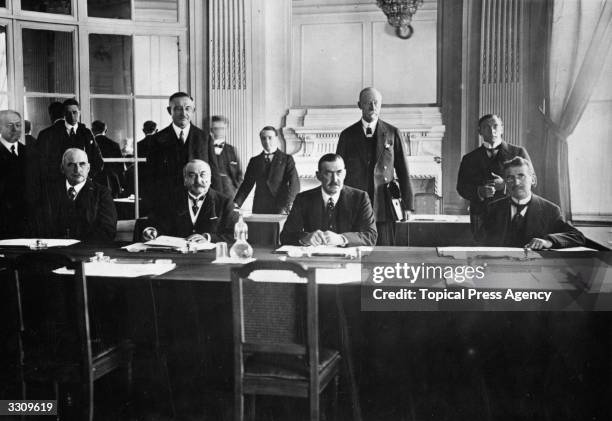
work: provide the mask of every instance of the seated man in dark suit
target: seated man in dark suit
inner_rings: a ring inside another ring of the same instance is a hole
[[[63,180],[49,186],[47,203],[44,209],[45,213],[46,235],[52,238],[70,238],[85,241],[107,242],[113,240],[116,234],[117,214],[111,194],[107,188],[96,183],[88,178],[90,167],[87,154],[79,148],[69,148],[64,153],[62,158],[61,171],[64,175]]]
[[[344,179],[346,175],[344,161],[340,155],[334,154],[327,154],[320,158],[316,175],[322,186],[298,194],[281,234],[281,243],[293,245],[309,245],[356,246],[363,245],[372,246],[376,244],[377,234],[375,219],[368,195],[364,191],[344,186]]]
[[[264,152],[250,159],[243,181],[234,199],[236,206],[241,207],[255,184],[255,193],[253,205],[253,213],[266,214],[288,214],[292,203],[300,188],[298,176],[293,158],[278,149],[278,133],[274,127],[266,126],[261,131],[259,135]]]
[[[544,249],[582,246],[586,243],[584,235],[570,224],[564,220],[559,207],[553,203],[536,195],[531,192],[532,186],[536,186],[536,176],[532,165],[529,160],[520,157],[516,157],[504,163],[504,174],[509,196],[503,198],[490,203],[485,212],[483,229],[477,237],[484,244],[490,246],[522,247],[537,250]]]
[[[143,230],[142,237],[145,241],[151,240],[160,235],[166,235],[186,238],[189,241],[199,242],[210,241],[231,241],[234,227],[233,206],[231,199],[211,188],[211,168],[205,161],[194,159],[187,162],[183,169],[184,187],[174,191],[167,200],[163,200],[155,209],[149,217],[148,227]]]

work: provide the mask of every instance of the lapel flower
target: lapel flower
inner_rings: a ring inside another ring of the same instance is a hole
[[[389,149],[391,148],[391,144],[389,143],[385,143],[385,149]]]

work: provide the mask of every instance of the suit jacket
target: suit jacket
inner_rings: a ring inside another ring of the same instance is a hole
[[[372,246],[376,244],[377,233],[374,215],[367,193],[360,190],[345,186],[341,191],[335,210],[337,218],[337,233],[345,236],[348,242],[346,246],[356,246],[363,245]],[[317,187],[303,192],[297,195],[290,213],[281,234],[281,244],[299,245],[299,241],[305,233],[309,233],[318,230],[326,230],[323,217],[326,207],[322,197],[321,188]]]
[[[218,173],[215,162],[209,158],[214,154],[212,142],[209,141],[209,136],[200,129],[192,124],[185,144],[181,144],[171,124],[150,138],[146,172],[145,177],[148,182],[143,189],[143,195],[148,207],[162,198],[168,197],[174,190],[183,187],[183,178],[182,171],[185,164],[192,159],[200,159],[206,162],[211,166],[212,178],[212,186],[216,187],[218,183]]]
[[[585,245],[585,236],[570,224],[565,221],[557,205],[539,196],[532,194],[532,198],[525,215],[525,233],[522,244],[526,244],[533,238],[549,239],[553,244],[552,248],[563,248]],[[483,230],[477,235],[477,240],[487,246],[510,246],[510,214],[511,200],[509,196],[489,203],[485,212]]]
[[[217,187],[225,194],[232,198],[242,182],[242,173],[237,155],[235,149],[232,145],[225,143],[225,144],[220,155],[213,154],[213,156],[219,171],[219,177],[221,185]],[[214,143],[212,139],[210,141]]]
[[[42,199],[43,185],[43,175],[41,171],[40,157],[32,146],[25,146],[17,141],[17,157],[13,156],[4,146],[0,145],[0,238],[14,238],[35,235],[35,215]]]
[[[119,196],[123,189],[124,182],[125,164],[123,163],[105,163],[103,171],[97,175],[95,181],[107,187],[115,198]],[[104,135],[98,135],[94,137],[100,149],[103,158],[123,158],[119,144],[115,142],[111,139]]]
[[[344,158],[347,174],[345,181],[345,185],[369,192],[375,216],[377,222],[393,221],[394,219],[385,200],[385,185],[394,179],[394,171],[398,179],[402,198],[407,209],[413,209],[413,203],[412,190],[409,175],[408,166],[399,129],[379,119],[374,135],[376,143],[375,161],[373,175],[369,170],[367,159],[367,153],[364,149],[362,140],[364,136],[361,120],[341,132],[336,153]],[[369,182],[373,176],[373,183]]]
[[[87,242],[112,242],[116,234],[117,214],[111,194],[107,188],[88,179],[74,201],[68,198],[65,179],[53,184],[49,189],[49,195],[48,202],[45,207],[46,211],[44,216],[48,235],[52,238],[72,238]]]
[[[155,227],[159,235],[167,235],[185,238],[193,234],[210,233],[212,242],[223,241],[232,241],[234,225],[233,204],[230,198],[210,188],[207,193],[195,224],[192,223],[188,205],[187,191],[182,188],[174,190],[171,196],[171,200],[164,201],[162,205],[157,207],[155,211],[149,215],[147,226]]]
[[[71,139],[66,130],[65,124],[65,120],[59,120],[51,126],[41,131],[36,142],[36,147],[45,162],[45,170],[52,183],[56,181],[63,180],[63,176],[60,171],[61,159],[64,152],[70,148],[78,148],[84,150],[87,154],[90,165],[90,171],[89,176],[94,177],[102,170],[104,165],[101,153],[92,133],[84,124],[78,123],[77,129],[74,138]]]
[[[488,203],[492,200],[500,199],[505,196],[504,191],[497,191],[493,199],[482,200],[478,197],[477,190],[478,186],[483,185],[491,178],[491,173],[497,174],[503,178],[503,163],[517,156],[530,160],[530,158],[526,150],[519,146],[515,146],[502,141],[495,159],[490,159],[487,154],[486,149],[482,146],[465,155],[462,160],[460,166],[457,183],[457,190],[460,195],[470,202],[470,213],[473,215],[478,215],[484,212]]]
[[[295,198],[300,189],[300,185],[298,175],[293,157],[277,149],[270,165],[270,169],[267,174],[264,152],[250,159],[243,181],[234,199],[236,205],[241,206],[248,196],[254,185],[256,185],[253,207],[253,213],[266,213],[273,214],[288,213]]]

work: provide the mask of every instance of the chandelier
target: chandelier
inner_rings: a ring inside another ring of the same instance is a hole
[[[403,39],[407,39],[411,37],[414,31],[411,25],[411,21],[418,8],[423,4],[423,0],[377,0],[377,4],[382,10],[388,18],[388,23],[395,28],[396,34],[399,37]]]

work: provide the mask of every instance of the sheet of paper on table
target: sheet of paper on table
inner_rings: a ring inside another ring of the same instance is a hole
[[[10,239],[0,240],[0,247],[20,246],[31,247],[36,246],[36,242],[39,241],[45,243],[47,247],[63,247],[68,246],[79,243],[81,241],[74,239],[61,239],[23,238],[18,239]]]
[[[132,278],[143,276],[157,276],[168,272],[172,270],[176,267],[176,263],[145,263],[139,264],[104,262],[86,262],[84,265],[86,276],[107,277]],[[74,274],[73,270],[64,267],[54,270],[54,274],[67,275]]]
[[[316,268],[316,280],[317,284],[323,284],[332,285],[354,283],[359,284],[361,281],[361,271],[362,265],[359,263],[348,263],[340,268],[329,269],[327,268]],[[251,273],[249,278],[257,282],[295,283],[306,283],[305,279],[299,277],[294,273],[290,271],[270,270],[259,270]]]
[[[291,257],[315,256],[332,257],[352,257],[357,256],[358,249],[362,253],[371,252],[373,248],[371,247],[345,247],[343,248],[331,246],[295,246],[285,245],[275,250],[275,253],[286,254]]]
[[[549,251],[568,252],[574,252],[591,251],[595,252],[597,251],[596,249],[585,247],[580,246],[576,247],[572,247],[560,249],[552,249]]]
[[[212,263],[217,264],[246,264],[252,262],[256,260],[255,258],[238,258],[226,256],[227,257],[219,258],[215,259]]]
[[[455,215],[433,214],[412,214],[407,222],[424,222],[428,221],[435,222],[456,222],[469,223],[469,216],[465,215]]]
[[[535,251],[529,250],[526,251],[524,248],[502,247],[437,247],[437,252],[440,257],[451,257],[455,259],[462,260],[469,258],[491,258],[524,259],[537,259],[541,258],[541,255]]]

